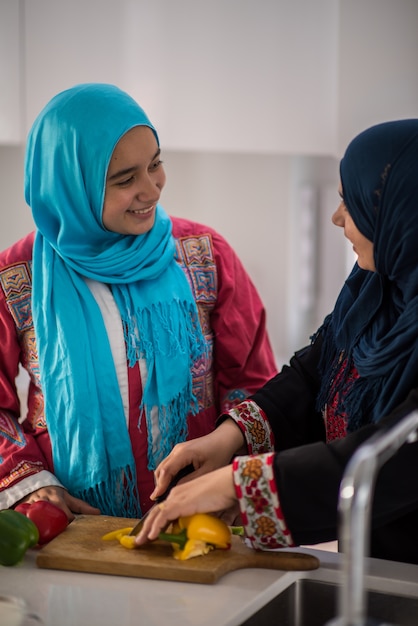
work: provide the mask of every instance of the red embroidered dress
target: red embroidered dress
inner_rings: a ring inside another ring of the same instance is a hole
[[[228,410],[259,388],[277,372],[266,331],[264,307],[250,279],[237,256],[225,240],[212,229],[183,219],[172,218],[178,261],[186,275],[197,303],[201,325],[209,346],[208,358],[195,363],[193,371],[193,390],[198,402],[199,413],[188,418],[188,439],[203,435],[211,431],[219,414]],[[53,473],[53,457],[45,419],[31,309],[31,263],[33,239],[33,233],[0,254],[0,509],[7,508],[29,493],[41,487],[60,484]],[[128,426],[136,464],[141,509],[144,513],[151,504],[149,496],[154,486],[153,473],[147,469],[147,433],[145,420],[138,426],[138,416],[142,393],[141,369],[137,366],[128,369]],[[28,371],[30,379],[27,412],[20,404],[15,382],[20,364]]]

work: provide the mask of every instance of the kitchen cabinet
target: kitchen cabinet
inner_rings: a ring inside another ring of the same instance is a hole
[[[20,143],[22,139],[22,110],[23,104],[21,87],[23,79],[21,64],[21,0],[0,0],[0,145],[15,145]]]
[[[0,0],[0,142],[18,142],[26,133],[40,110],[56,92],[81,82],[111,82],[130,92],[144,107],[157,127],[166,150],[235,153],[339,156],[350,138],[371,124],[390,119],[415,116],[418,104],[418,82],[415,66],[418,50],[418,40],[415,35],[418,21],[418,3],[414,0],[369,0],[362,2],[347,0],[244,0],[184,0],[149,3],[144,0],[71,0]]]
[[[165,149],[193,151],[306,154],[328,154],[333,152],[336,133],[336,115],[338,60],[338,3],[333,0],[295,0],[291,2],[264,0],[213,0],[209,3],[202,0],[160,0],[157,4],[138,0],[74,0],[67,2],[52,0],[25,0],[25,19],[27,122],[28,127],[43,105],[57,92],[79,82],[100,81],[115,83],[132,94],[150,115],[158,130]]]

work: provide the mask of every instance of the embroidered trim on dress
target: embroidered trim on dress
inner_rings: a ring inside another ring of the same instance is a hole
[[[207,354],[196,360],[192,367],[192,377],[193,393],[197,401],[199,413],[215,404],[215,398],[213,374],[213,361],[214,339],[210,318],[212,311],[216,305],[218,296],[218,277],[212,238],[210,234],[203,234],[199,236],[188,236],[176,238],[176,260],[183,270],[190,285],[197,306],[200,324],[207,344]]]
[[[23,448],[26,444],[26,440],[21,426],[17,420],[11,418],[6,411],[0,411],[0,435],[5,439],[14,445]]]
[[[229,391],[224,397],[222,401],[222,412],[226,412],[228,411],[242,402],[250,395],[247,389],[234,389]]]
[[[28,329],[32,326],[31,293],[31,262],[23,262],[3,268],[0,273],[0,285],[4,293],[8,308],[12,316],[18,331],[22,332]]]
[[[234,420],[244,434],[249,454],[259,454],[274,451],[274,436],[264,411],[252,400],[246,400],[228,411],[227,415]]]
[[[360,376],[353,364],[349,372],[346,371],[347,365],[347,358],[344,358],[344,353],[342,352],[339,358],[340,368],[330,386],[330,399],[324,408],[323,413],[324,421],[326,429],[326,442],[328,443],[335,440],[344,438],[347,433],[347,416],[344,408],[344,399],[348,391],[352,386],[353,382]],[[346,377],[344,386],[341,385],[341,380],[344,374]]]
[[[263,550],[295,546],[281,509],[279,497],[274,477],[273,468],[274,453],[267,453],[262,455],[236,457],[233,462],[233,473],[235,488],[247,537],[254,548]]]
[[[11,472],[0,481],[0,492],[7,488],[14,483],[21,480],[26,477],[36,474],[42,470],[44,465],[39,461],[21,461],[13,468]]]

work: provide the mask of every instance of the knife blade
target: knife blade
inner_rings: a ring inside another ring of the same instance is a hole
[[[129,534],[131,536],[137,535],[140,531],[146,518],[147,518],[151,511],[167,498],[172,488],[183,478],[194,471],[194,467],[193,464],[189,464],[181,469],[173,478],[170,482],[166,490],[161,495],[156,498],[155,502],[152,507],[148,510],[134,527]]]

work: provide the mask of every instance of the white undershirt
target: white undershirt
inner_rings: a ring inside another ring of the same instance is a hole
[[[129,392],[126,350],[124,335],[121,317],[112,293],[106,284],[88,278],[84,278],[86,283],[93,295],[101,311],[108,337],[113,358],[119,387],[122,399],[126,423],[129,424]]]
[[[100,308],[109,340],[124,408],[126,423],[129,424],[129,392],[126,350],[122,322],[118,308],[111,291],[106,284],[85,278],[87,284]],[[153,448],[154,455],[158,451],[160,443],[160,431],[159,427],[157,407],[153,407],[151,413]],[[139,367],[142,387],[144,390],[147,380],[147,369],[145,359],[139,359]]]

